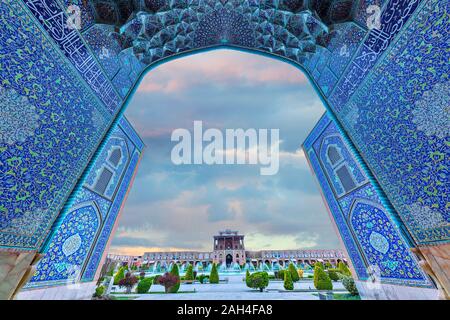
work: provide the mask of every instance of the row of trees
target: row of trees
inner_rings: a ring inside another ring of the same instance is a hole
[[[177,264],[174,264],[171,270],[162,275],[160,275],[153,277],[145,278],[145,273],[140,273],[140,280],[129,271],[127,266],[121,266],[114,276],[114,285],[118,285],[120,287],[125,287],[127,293],[130,293],[133,287],[138,283],[137,289],[137,293],[144,293],[148,292],[152,284],[159,284],[165,287],[165,293],[177,293],[180,287],[181,279],[179,273],[179,269]],[[213,265],[209,276],[201,275],[198,276],[194,273],[192,265],[189,265],[184,276],[184,280],[192,280],[198,279],[202,284],[206,278],[209,278],[209,282],[213,284],[219,283],[219,275],[216,264]]]
[[[313,281],[314,285],[317,290],[332,290],[333,286],[332,281],[342,280],[344,287],[353,295],[357,295],[358,293],[349,269],[348,266],[341,262],[338,265],[336,269],[331,268],[327,265],[324,266],[322,262],[317,262],[314,267],[314,272]],[[303,270],[297,270],[291,262],[287,270],[280,270],[276,276],[284,281],[283,285],[286,290],[293,290],[295,282],[299,281],[303,274]],[[267,272],[256,272],[252,274],[247,270],[245,279],[247,287],[258,289],[262,292],[269,284],[269,276]]]
[[[321,262],[315,264],[314,271],[314,275],[313,280],[315,288],[319,290],[332,290],[333,286],[332,281],[336,281],[341,280],[344,286],[351,295],[358,295],[358,292],[350,271],[347,265],[342,262],[338,262],[338,267],[335,269],[330,268],[326,269]]]

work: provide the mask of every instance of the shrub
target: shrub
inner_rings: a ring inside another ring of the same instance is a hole
[[[209,276],[207,275],[202,274],[200,275],[199,275],[196,277],[198,281],[202,284],[203,284],[206,279],[209,279]]]
[[[105,291],[105,287],[104,286],[100,286],[96,288],[95,291],[95,292],[93,296],[96,297],[102,297]]]
[[[176,293],[178,290],[180,282],[179,276],[177,276],[171,273],[167,272],[166,273],[158,278],[158,283],[164,286],[165,290],[165,293]],[[178,288],[175,292],[173,288]]]
[[[135,276],[134,276],[129,272],[128,272],[123,279],[120,280],[118,284],[120,288],[121,287],[125,287],[127,293],[131,293],[131,290],[134,285],[138,282],[138,278]]]
[[[194,280],[193,267],[191,264],[189,264],[186,272],[185,275],[184,279],[187,280]]]
[[[331,263],[327,261],[325,264],[325,269],[329,269],[333,267],[332,266]]]
[[[110,268],[106,275],[108,276],[112,276],[110,277],[114,276],[114,271],[115,267],[113,263]]]
[[[142,273],[141,271],[139,275],[141,280],[145,278],[145,273],[143,270]]]
[[[153,277],[153,284],[159,284],[158,280],[161,275],[157,275]]]
[[[341,262],[339,262],[338,267],[339,272],[345,276],[350,276],[351,278],[351,273],[348,267],[345,263]]]
[[[315,261],[314,267],[318,266],[319,267],[323,270],[324,270],[324,266],[322,262],[321,261],[317,261],[316,263]]]
[[[342,282],[347,291],[352,295],[355,296],[359,294],[353,278],[350,276],[343,276]]]
[[[118,285],[120,281],[120,280],[124,279],[125,275],[125,267],[120,267],[118,271],[114,277],[114,285]]]
[[[317,290],[332,290],[333,287],[332,284],[331,280],[325,271],[321,268],[317,268],[316,270],[315,268],[315,273],[317,273],[315,286]]]
[[[269,280],[268,273],[263,271],[264,272],[256,272],[252,274],[248,274],[246,281],[247,286],[251,288],[258,289],[259,289],[261,293],[269,284]]]
[[[327,270],[328,274],[328,275],[332,281],[338,281],[340,278],[338,273],[336,269],[329,269]]]
[[[179,269],[177,264],[174,264],[171,271],[170,270],[170,274],[176,277],[177,279],[177,283],[173,285],[170,289],[170,293],[174,293],[178,292],[178,291],[180,287],[180,282]]]
[[[278,279],[284,280],[284,272],[285,274],[286,270],[279,270],[277,275],[278,277]]]
[[[323,271],[323,269],[319,264],[315,264],[314,269],[313,282],[315,287],[317,288],[318,282],[319,269]]]
[[[299,279],[303,278],[304,272],[302,269],[298,269],[297,271]]]
[[[251,287],[250,284],[250,278],[251,276],[249,270],[248,271],[247,269],[246,274],[245,280],[247,287]]]
[[[293,282],[297,282],[299,280],[299,276],[295,267],[293,263],[291,262],[288,267],[288,272],[292,273],[291,274],[291,278]]]
[[[219,276],[216,265],[217,264],[213,263],[212,268],[210,274],[209,281],[211,284],[215,284],[219,283]]]
[[[287,290],[292,290],[294,289],[294,285],[291,277],[291,273],[289,272],[284,272],[284,288]]]
[[[140,281],[139,282],[137,288],[137,293],[147,293],[151,287],[153,280],[153,278],[145,278]]]

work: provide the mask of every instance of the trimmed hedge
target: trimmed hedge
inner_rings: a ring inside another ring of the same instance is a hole
[[[213,263],[212,268],[210,273],[209,282],[212,284],[218,284],[219,282],[219,276],[217,268],[215,263]]]
[[[261,293],[269,284],[269,277],[267,272],[263,271],[261,272],[256,272],[252,274],[247,274],[246,278],[246,282],[247,286],[254,289],[259,289]]]
[[[157,275],[153,277],[153,284],[159,284],[158,280],[161,275]]]
[[[174,264],[171,271],[170,270],[170,274],[174,275],[174,276],[178,277],[178,281],[177,284],[176,284],[169,289],[170,294],[171,293],[177,293],[180,287],[180,282],[179,269],[177,264]]]
[[[125,269],[126,271],[125,267],[120,267],[118,271],[114,277],[114,281],[113,283],[114,285],[118,285],[120,280],[124,279],[125,277]]]
[[[293,263],[291,262],[288,267],[288,272],[292,273],[291,274],[291,278],[293,282],[295,282],[299,281],[299,276],[297,271]]]
[[[195,278],[202,284],[203,284],[207,278],[208,279],[209,279],[209,275],[206,275],[203,274],[199,275]]]
[[[285,290],[292,290],[294,289],[294,285],[291,277],[291,273],[287,271],[288,272],[284,272],[284,286]]]
[[[147,293],[150,289],[153,282],[153,278],[149,277],[150,278],[145,278],[141,280],[138,284],[137,289],[137,293],[144,294],[142,293]]]
[[[328,269],[327,271],[328,275],[332,281],[338,281],[340,279],[339,274],[337,270],[338,269]]]
[[[359,294],[359,293],[355,284],[354,279],[350,276],[343,276],[342,282],[347,291],[353,296],[355,296]]]
[[[102,297],[105,291],[105,287],[104,286],[100,286],[95,289],[94,297]]]
[[[189,264],[186,271],[184,278],[184,280],[194,280],[193,267],[191,264]]]
[[[319,271],[318,271],[319,269],[323,271],[323,268],[318,264],[317,263],[314,267],[313,282],[315,287],[317,288],[318,282],[318,277]]]
[[[316,263],[315,261],[314,267],[318,266],[319,267],[323,270],[324,270],[324,266],[322,262],[321,261],[317,261]]]
[[[315,274],[317,274],[315,284],[316,289],[319,290],[332,290],[333,288],[333,286],[331,280],[325,271],[321,268],[317,268],[316,270],[315,268]]]
[[[338,271],[342,274],[346,276],[351,276],[351,273],[347,265],[340,261],[338,264]]]
[[[250,279],[251,275],[248,269],[246,272],[246,275],[245,280],[247,287],[251,287],[250,284]]]

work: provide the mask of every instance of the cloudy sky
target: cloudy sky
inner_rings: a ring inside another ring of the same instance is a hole
[[[129,254],[139,254],[151,250],[211,250],[213,234],[227,228],[237,230],[246,235],[245,244],[247,249],[338,248],[339,243],[328,217],[315,180],[312,175],[300,146],[324,111],[323,105],[306,78],[299,70],[285,63],[264,57],[228,50],[219,50],[195,55],[166,63],[149,72],[141,83],[126,112],[127,117],[137,130],[147,146],[136,177],[123,211],[119,226],[112,243],[111,252]],[[232,129],[241,128],[269,129],[280,128],[280,168],[277,175],[260,176],[259,165],[174,165],[170,159],[171,150],[177,143],[171,141],[172,130],[183,127],[193,132],[193,120],[202,120],[204,128]]]

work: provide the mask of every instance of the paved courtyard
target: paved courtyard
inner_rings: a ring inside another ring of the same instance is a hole
[[[163,292],[164,288],[159,285],[152,285],[150,291],[156,294],[132,294],[139,300],[238,300],[242,299],[253,300],[318,300],[317,292],[307,290],[313,290],[314,286],[311,280],[306,280],[295,283],[294,289],[299,291],[288,292],[284,290],[282,281],[270,281],[268,286],[265,292],[261,292],[248,288],[243,280],[243,275],[232,275],[228,276],[222,276],[221,279],[228,279],[228,283],[210,284],[202,284],[198,283],[192,284],[181,284],[179,291],[187,293],[167,294],[157,294],[156,292]],[[333,282],[333,287],[336,292],[346,292],[341,282]]]

